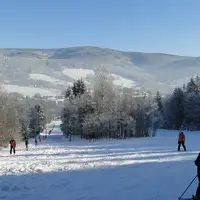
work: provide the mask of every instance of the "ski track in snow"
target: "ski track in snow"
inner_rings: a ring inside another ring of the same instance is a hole
[[[8,149],[3,149],[0,153],[0,199],[11,200],[38,200],[42,199],[55,200],[123,200],[161,200],[173,200],[178,198],[189,183],[196,174],[196,169],[194,165],[194,161],[199,151],[199,140],[200,136],[197,132],[191,133],[186,133],[186,144],[189,151],[185,152],[177,152],[177,132],[159,130],[159,137],[151,138],[132,139],[122,140],[102,140],[90,143],[87,141],[76,138],[70,142],[61,135],[56,135],[55,133],[36,147],[31,144],[29,152],[25,151],[24,144],[17,145],[17,151],[16,155],[9,155]],[[185,196],[189,197],[196,192],[197,180],[195,182],[187,192]]]

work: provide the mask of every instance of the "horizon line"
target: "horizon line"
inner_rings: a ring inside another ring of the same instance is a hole
[[[157,52],[149,52],[135,51],[121,50],[112,48],[96,46],[82,45],[84,46],[78,46],[62,47],[45,48],[38,47],[40,48],[23,47],[19,48],[20,47],[0,47],[0,50],[57,50],[62,49],[79,48],[96,48],[108,50],[112,50],[120,52],[129,53],[135,53],[152,54],[158,54],[172,56],[186,57],[190,58],[193,57],[191,58],[196,58],[200,57],[200,56],[191,56],[176,54],[169,53]]]

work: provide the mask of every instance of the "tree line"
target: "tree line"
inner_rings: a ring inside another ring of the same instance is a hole
[[[62,110],[61,119],[62,120],[61,129],[66,136],[71,138],[74,135],[79,135],[83,138],[93,139],[104,138],[117,138],[140,137],[154,136],[156,129],[160,123],[161,115],[157,99],[151,95],[147,96],[143,95],[142,96],[136,95],[134,90],[126,88],[119,88],[114,85],[112,76],[105,70],[97,70],[95,73],[91,89],[86,88],[84,81],[80,79],[74,82],[73,85],[68,87],[65,94],[65,99],[64,106]]]
[[[158,91],[156,95],[139,95],[134,89],[126,88],[121,88],[114,85],[112,76],[105,70],[97,70],[93,79],[92,88],[87,88],[83,80],[76,80],[73,85],[68,87],[65,93],[65,100],[63,105],[58,105],[52,102],[44,101],[39,94],[31,98],[22,96],[18,94],[8,93],[1,88],[0,91],[0,110],[1,114],[0,125],[0,146],[6,146],[12,136],[17,140],[23,140],[27,138],[32,138],[37,137],[39,133],[43,131],[47,123],[60,114],[62,119],[61,129],[66,136],[70,138],[75,135],[79,135],[82,138],[90,139],[109,138],[107,139],[116,138],[143,137],[155,136],[156,128],[172,129],[176,129],[200,130],[200,78],[197,76],[193,78],[184,86],[175,88],[172,94],[163,97]]]
[[[172,94],[160,100],[161,108],[164,111],[163,116],[163,122],[161,126],[162,128],[169,129],[176,129],[199,130],[200,128],[200,79],[198,75],[194,78],[191,78],[189,82],[181,87],[179,87],[175,88]]]
[[[1,112],[0,119],[0,147],[4,146],[5,148],[9,143],[9,141],[13,136],[16,141],[22,141],[26,139],[37,137],[39,133],[43,131],[47,122],[48,122],[48,119],[45,114],[47,113],[44,109],[42,105],[44,103],[37,99],[36,98],[24,97],[18,94],[11,93],[7,93],[3,88],[0,88],[0,114]]]

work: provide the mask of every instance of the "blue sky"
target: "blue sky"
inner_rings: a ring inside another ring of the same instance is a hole
[[[200,56],[200,0],[1,0],[0,5],[0,48],[53,48],[77,46],[96,46],[128,51],[153,52],[157,52],[184,55]]]

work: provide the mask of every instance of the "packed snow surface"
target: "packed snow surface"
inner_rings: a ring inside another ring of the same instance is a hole
[[[101,140],[89,143],[88,141],[75,138],[70,142],[60,134],[59,126],[60,121],[49,124],[48,128],[52,128],[55,123],[55,128],[50,136],[36,147],[31,144],[29,151],[25,151],[24,144],[17,144],[17,155],[9,155],[8,149],[2,149],[0,152],[0,199],[9,200],[38,200],[42,199],[55,200],[133,200],[176,200],[181,194],[196,174],[196,168],[194,165],[194,160],[199,152],[199,148],[200,132],[186,132],[186,138],[187,152],[177,152],[177,131],[169,131],[159,130],[157,138],[149,138],[118,140]],[[189,197],[195,193],[197,183],[197,179],[184,196]]]

